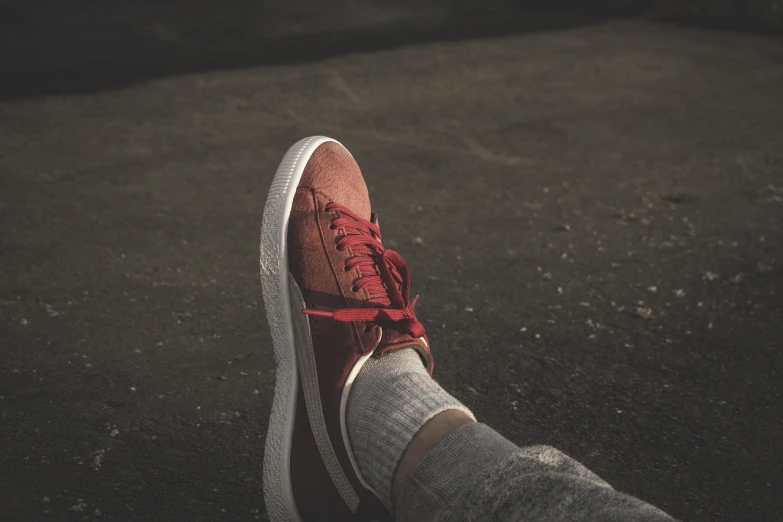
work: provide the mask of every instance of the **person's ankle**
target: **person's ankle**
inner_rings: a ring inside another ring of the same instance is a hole
[[[402,492],[408,478],[429,452],[443,439],[458,428],[475,420],[462,410],[448,409],[437,414],[422,425],[405,450],[398,463],[393,477],[391,501],[394,508]]]
[[[404,349],[377,358],[370,358],[357,376],[351,388],[346,411],[346,422],[349,439],[360,475],[379,497],[387,509],[393,510],[392,493],[396,470],[404,460],[402,469],[404,477],[407,469],[413,470],[418,462],[434,444],[451,431],[443,423],[444,419],[454,423],[454,412],[439,418],[445,412],[456,411],[468,418],[473,419],[470,410],[440,387],[428,374],[417,352],[412,349]],[[412,447],[410,442],[418,436],[419,440]],[[410,446],[409,457],[402,458]],[[421,430],[429,421],[430,425],[427,430]]]

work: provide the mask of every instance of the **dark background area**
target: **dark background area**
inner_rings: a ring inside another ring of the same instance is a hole
[[[0,520],[265,520],[259,469],[275,371],[257,275],[257,245],[262,203],[278,161],[291,142],[319,132],[341,140],[359,159],[383,224],[385,242],[402,253],[412,267],[414,292],[423,295],[418,309],[435,348],[438,380],[485,421],[519,444],[551,444],[580,460],[620,490],[639,496],[684,520],[780,520],[783,509],[783,362],[782,358],[783,204],[783,53],[780,2],[558,2],[386,1],[292,2],[57,2],[4,2],[0,12],[0,437]]]
[[[783,33],[783,3],[779,0],[545,0],[405,0],[337,1],[324,4],[310,0],[291,1],[227,0],[218,7],[209,2],[170,0],[162,2],[135,0],[107,2],[96,0],[59,1],[55,0],[25,1],[6,1],[0,9],[0,61],[3,65],[0,97],[9,98],[99,91],[140,83],[156,77],[266,65],[279,65],[312,61],[334,56],[436,41],[447,41],[567,28],[618,15],[640,15],[650,19],[725,28]]]

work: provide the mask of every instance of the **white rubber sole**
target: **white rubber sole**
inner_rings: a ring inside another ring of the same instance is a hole
[[[323,143],[336,140],[320,135],[300,140],[288,150],[278,167],[269,191],[263,214],[260,245],[260,275],[264,301],[275,354],[276,370],[276,382],[264,452],[263,471],[263,488],[267,512],[271,522],[302,522],[297,510],[291,485],[290,456],[299,378],[296,356],[288,282],[288,264],[287,231],[292,202],[304,169],[313,152]]]

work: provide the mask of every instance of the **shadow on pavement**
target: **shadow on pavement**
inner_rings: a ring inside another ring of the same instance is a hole
[[[16,1],[4,7],[0,22],[0,61],[4,64],[3,79],[0,83],[0,99],[81,93],[120,88],[159,77],[215,70],[306,62],[350,53],[373,51],[426,42],[459,40],[530,32],[558,30],[591,23],[606,18],[607,14],[515,8],[503,1],[485,3],[439,0],[421,3],[406,1],[331,2],[328,9],[313,1],[288,3],[251,0],[232,0],[222,4],[176,0],[109,3],[86,0],[66,3],[49,0]]]

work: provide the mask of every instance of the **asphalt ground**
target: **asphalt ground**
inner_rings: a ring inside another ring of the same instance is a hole
[[[0,520],[213,521],[266,520],[260,479],[263,444],[274,383],[273,357],[256,269],[261,208],[277,163],[289,145],[307,135],[326,134],[344,142],[362,165],[387,243],[407,258],[436,359],[436,378],[484,421],[518,444],[550,444],[577,458],[620,490],[639,496],[683,520],[780,520],[783,513],[783,242],[783,47],[779,36],[715,30],[638,18],[503,9],[457,16],[441,6],[383,8],[378,1],[320,13],[284,7],[213,12],[197,6],[145,3],[134,6],[83,2],[77,9],[39,2],[5,11],[0,121]]]

